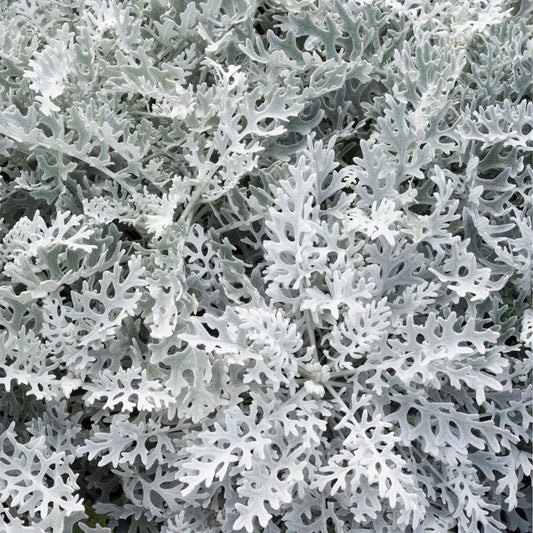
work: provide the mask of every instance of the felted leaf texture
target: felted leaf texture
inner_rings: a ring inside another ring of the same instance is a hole
[[[245,0],[134,0],[0,0],[0,533],[139,533],[524,532],[531,531],[532,406],[532,104],[531,97],[533,13],[526,1]]]

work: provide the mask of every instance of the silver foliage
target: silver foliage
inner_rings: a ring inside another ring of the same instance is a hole
[[[531,309],[533,104],[531,98],[533,19],[526,1],[338,0],[170,0],[2,0],[0,8],[0,533],[227,532],[522,532],[531,531],[533,313]]]

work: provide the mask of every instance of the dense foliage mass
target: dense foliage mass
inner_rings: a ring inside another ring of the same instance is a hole
[[[209,532],[472,532],[531,531],[532,315],[531,309],[533,104],[531,100],[533,25],[530,3],[504,0],[169,0],[4,0],[0,2],[0,474],[0,531],[9,533],[124,532],[200,533]]]

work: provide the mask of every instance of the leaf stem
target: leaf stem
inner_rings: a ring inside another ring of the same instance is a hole
[[[319,363],[319,354],[314,330],[311,316],[309,310],[305,309],[303,313],[309,340],[313,349],[314,353],[314,360]]]

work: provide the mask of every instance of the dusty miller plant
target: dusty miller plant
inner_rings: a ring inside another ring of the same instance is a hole
[[[533,316],[531,308],[533,107],[531,96],[533,20],[529,3],[504,0],[234,0],[133,0],[2,0],[0,6],[0,527],[1,533],[130,532],[194,533],[221,532],[530,532]]]

